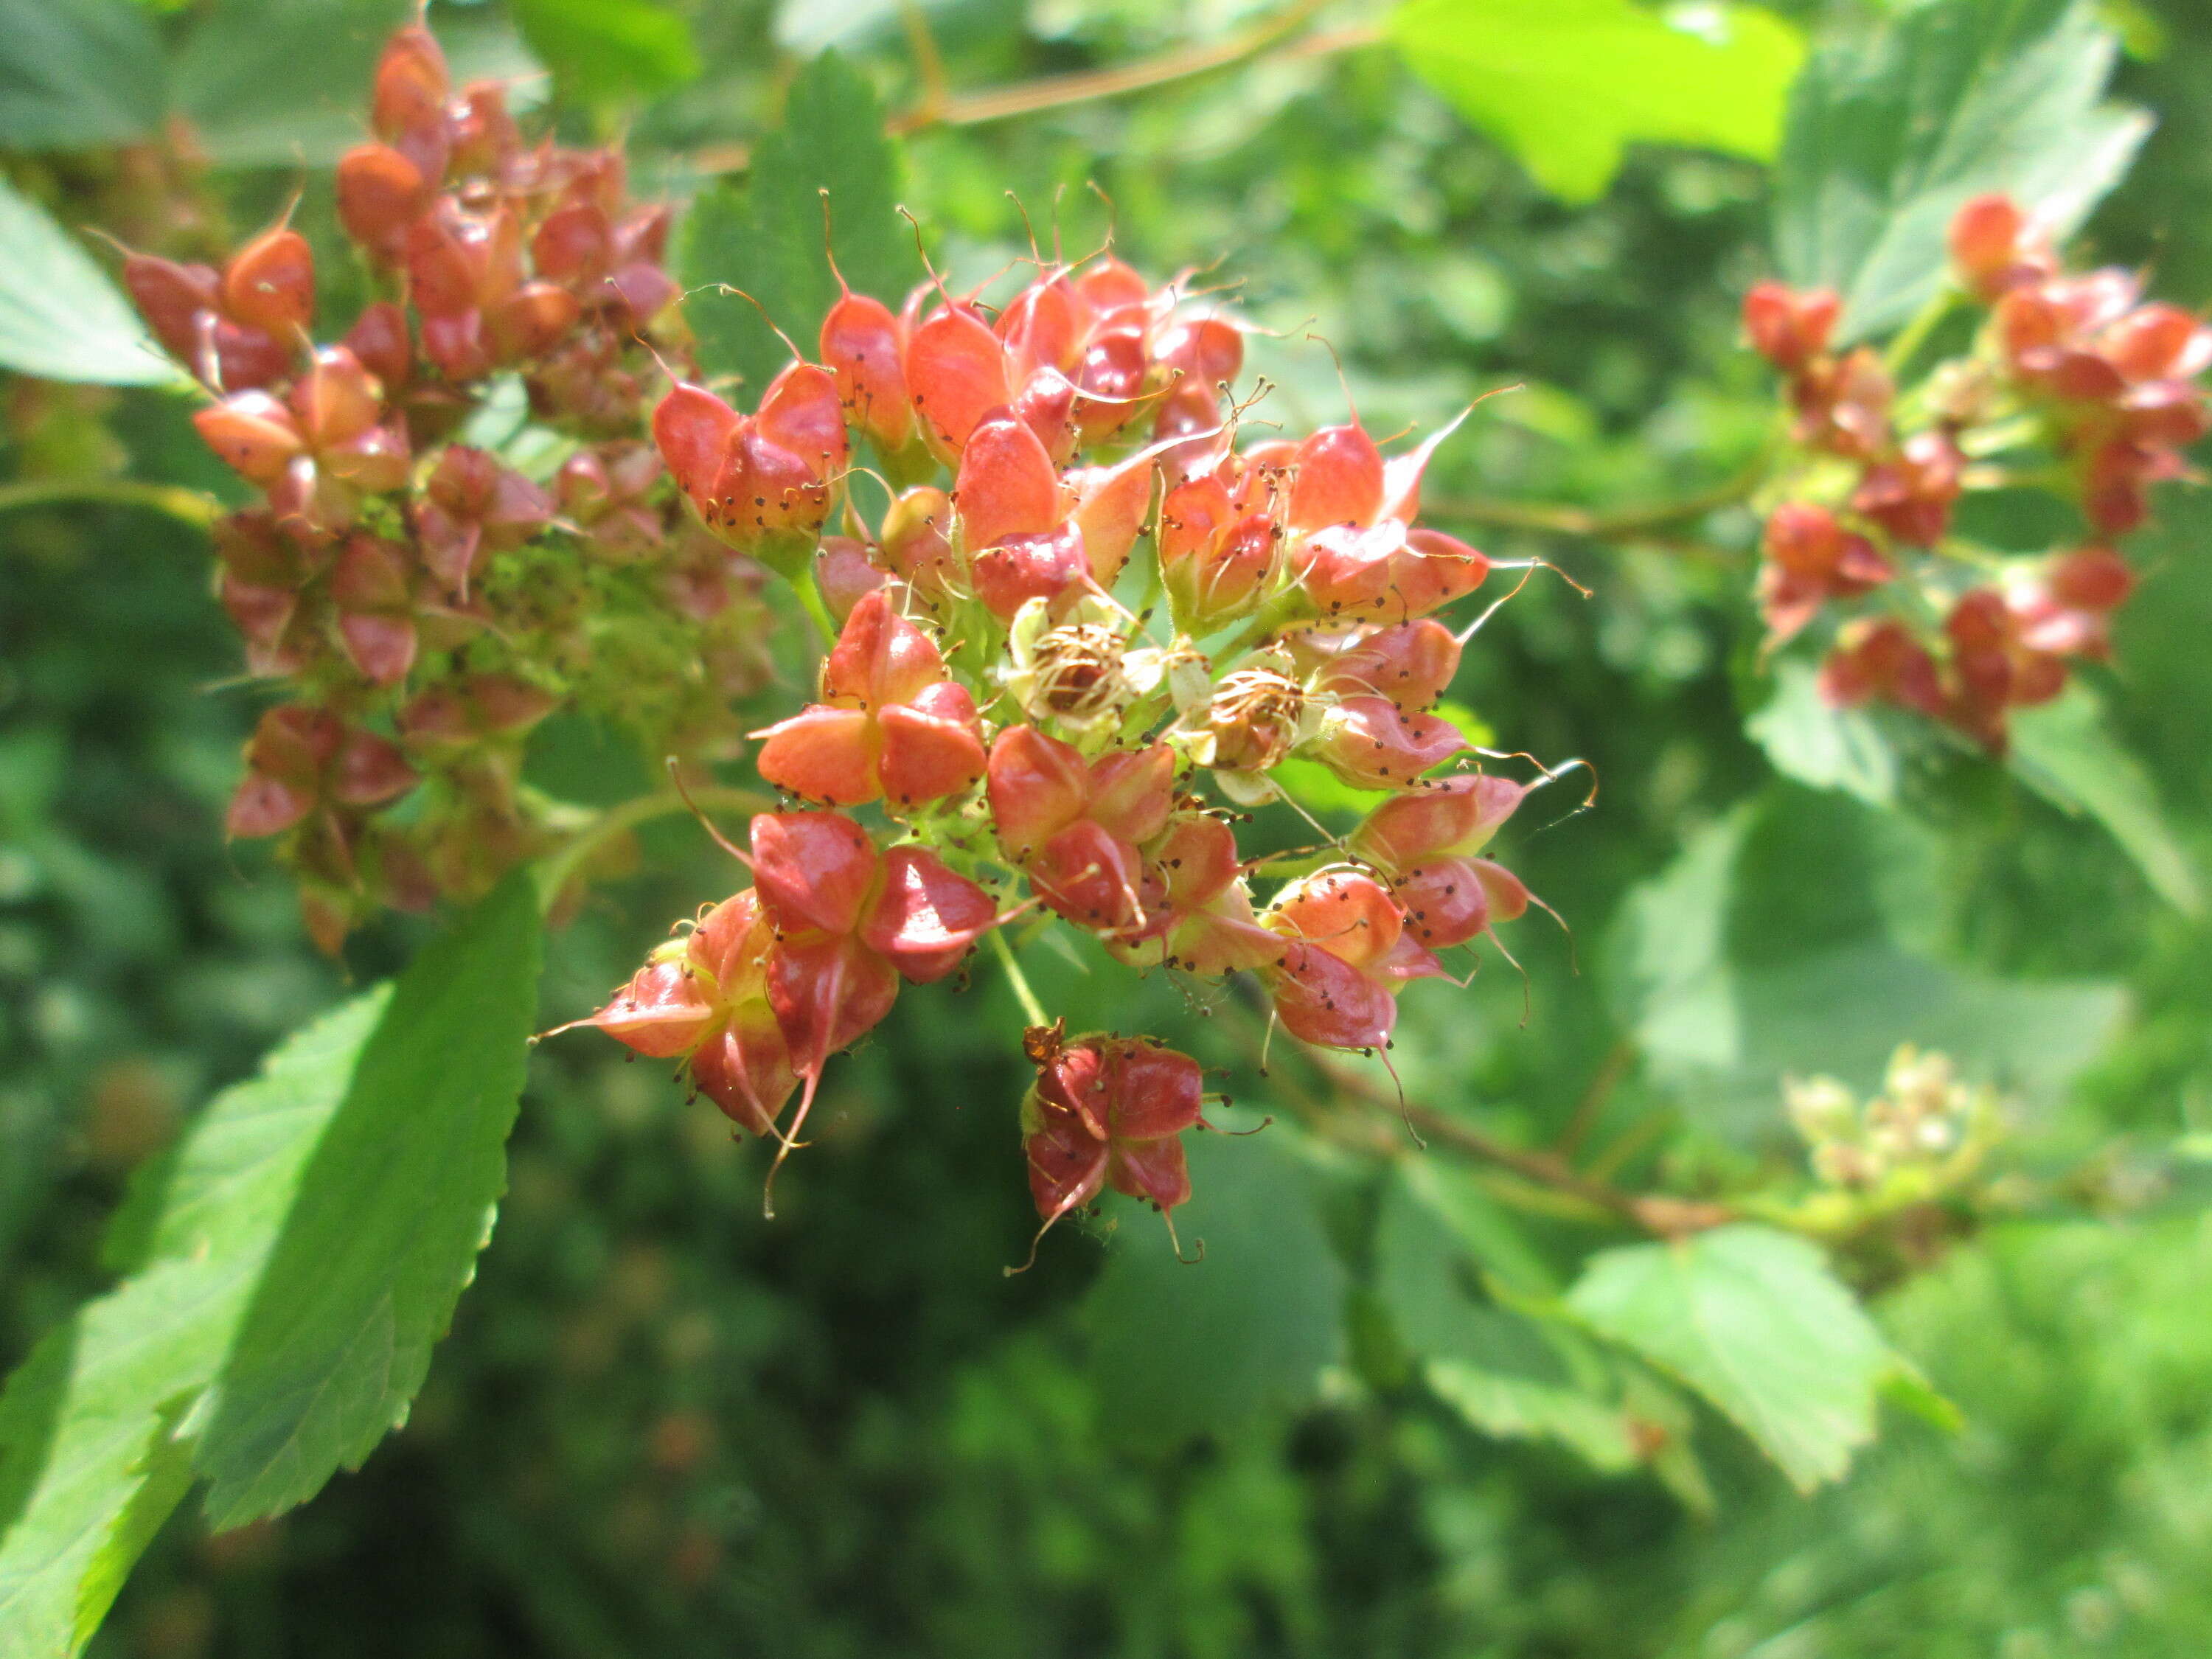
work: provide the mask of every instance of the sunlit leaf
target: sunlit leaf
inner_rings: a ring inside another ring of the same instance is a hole
[[[1878,334],[1906,320],[1936,292],[1945,269],[1947,224],[1960,204],[1980,191],[2006,191],[2063,234],[2072,230],[2124,174],[2150,128],[2149,117],[2102,98],[2119,44],[2090,0],[1972,0],[1914,7],[1884,22],[1866,39],[1826,48],[1809,64],[1795,92],[1776,174],[1775,240],[1783,275],[1796,284],[1831,286],[1843,295],[1842,338]]]
[[[87,252],[40,208],[0,179],[0,365],[23,374],[55,380],[124,385],[155,385],[178,381],[181,374],[151,337],[122,293]]]
[[[825,246],[823,191],[827,191],[838,265],[854,289],[882,298],[895,309],[921,271],[909,229],[896,213],[901,176],[899,150],[882,130],[883,112],[866,78],[832,52],[811,62],[790,88],[782,125],[757,146],[745,185],[726,185],[702,194],[687,217],[677,257],[686,286],[698,290],[685,303],[708,370],[738,373],[757,390],[790,361],[790,352],[763,319],[763,310],[805,351],[812,351],[823,318],[839,295]],[[714,283],[741,289],[759,304],[708,288]]]
[[[404,1415],[489,1232],[506,1178],[505,1142],[516,1112],[536,1003],[538,923],[534,886],[517,877],[421,953],[397,984],[389,1010],[362,1050],[344,1101],[321,1136],[223,1371],[195,1467],[212,1482],[206,1509],[216,1525],[233,1525],[304,1502],[341,1467],[354,1468]]]
[[[1306,1176],[1294,1160],[1270,1145],[1271,1131],[1236,1140],[1198,1133],[1186,1136],[1194,1197],[1176,1213],[1186,1251],[1194,1255],[1203,1240],[1203,1261],[1181,1262],[1159,1218],[1133,1207],[1123,1209],[1109,1261],[1084,1309],[1109,1428],[1121,1438],[1158,1443],[1225,1427],[1272,1402],[1295,1404],[1310,1397],[1322,1368],[1340,1358],[1344,1275],[1318,1219]]]
[[[1627,1346],[1700,1393],[1761,1446],[1802,1491],[1842,1476],[1855,1449],[1872,1437],[1877,1389],[1897,1364],[1877,1329],[1827,1267],[1818,1249],[1801,1239],[1756,1225],[1729,1225],[1679,1242],[1628,1246],[1600,1254],[1568,1295],[1568,1305],[1593,1328]]]
[[[2044,797],[2067,811],[2087,814],[2107,830],[2157,892],[2177,908],[2193,916],[2202,909],[2203,897],[2197,870],[2168,825],[2150,773],[2108,727],[2099,697],[2078,680],[2062,697],[2040,707],[2016,712],[2012,720],[2010,763],[2015,774]]]
[[[210,1516],[228,1525],[310,1496],[341,1462],[356,1462],[406,1409],[490,1223],[534,1001],[538,920],[530,884],[516,878],[423,951],[398,983],[362,994],[284,1043],[258,1075],[216,1097],[171,1155],[147,1168],[123,1214],[114,1254],[136,1265],[132,1276],[48,1334],[0,1395],[0,1654],[59,1659],[88,1641],[136,1558],[199,1472],[214,1477]]]
[[[1604,192],[1630,143],[1655,142],[1704,147],[1763,160],[1776,154],[1787,89],[1804,55],[1801,38],[1792,26],[1756,6],[1711,4],[1653,10],[1626,0],[1407,0],[1392,16],[1389,31],[1411,66],[1472,121],[1504,141],[1546,187],[1568,200],[1590,200]]]
[[[702,68],[688,21],[678,11],[653,0],[514,0],[514,13],[526,42],[551,70],[562,94],[586,102],[601,102],[659,94],[696,77]]]

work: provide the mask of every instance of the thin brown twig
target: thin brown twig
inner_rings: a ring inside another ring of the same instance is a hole
[[[1443,497],[1425,491],[1421,501],[1425,514],[1437,519],[1596,540],[1643,538],[1680,548],[1683,538],[1662,533],[1747,499],[1768,477],[1771,463],[1764,453],[1736,474],[1709,488],[1674,500],[1600,510],[1565,504]]]
[[[1616,1041],[1602,1057],[1590,1081],[1553,1145],[1553,1152],[1562,1158],[1571,1159],[1576,1155],[1618,1086],[1632,1066],[1638,1052],[1633,1040],[1625,1036]]]
[[[1534,1185],[1570,1196],[1662,1238],[1678,1238],[1736,1218],[1730,1206],[1710,1201],[1628,1191],[1583,1173],[1556,1152],[1515,1146],[1491,1137],[1445,1113],[1398,1100],[1397,1096],[1326,1052],[1297,1044],[1306,1061],[1339,1094],[1403,1117],[1420,1136],[1437,1146],[1510,1172]],[[1379,1119],[1370,1120],[1376,1133],[1338,1136],[1365,1152],[1387,1153],[1397,1145],[1397,1138],[1383,1130]]]

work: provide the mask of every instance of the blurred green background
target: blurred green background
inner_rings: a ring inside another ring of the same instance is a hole
[[[1093,1240],[1066,1236],[1012,1280],[1032,1224],[1012,1117],[1024,1078],[1002,983],[909,995],[866,1048],[832,1067],[816,1141],[759,1218],[760,1158],[653,1068],[582,1038],[538,1051],[497,1231],[406,1430],[301,1511],[214,1539],[185,1505],[127,1588],[95,1651],[141,1656],[567,1655],[1670,1656],[1712,1659],[2212,1652],[2212,1240],[2192,1175],[2212,1129],[2212,929],[2162,900],[2106,831],[1978,763],[1916,770],[1890,811],[1778,779],[1744,724],[1763,697],[1748,617],[1755,520],[1738,507],[1659,543],[1479,528],[1494,556],[1544,554],[1595,592],[1537,580],[1481,634],[1455,692],[1514,749],[1589,758],[1604,783],[1595,811],[1528,813],[1510,860],[1577,930],[1517,929],[1534,998],[1501,966],[1465,997],[1409,994],[1399,1061],[1414,1093],[1511,1141],[1606,1147],[1627,1182],[1702,1185],[1795,1166],[1777,1092],[1784,1073],[1831,1069],[1866,1087],[1896,1042],[1934,1042],[2021,1103],[2013,1156],[2038,1198],[1881,1291],[1879,1319],[1965,1415],[1954,1436],[1893,1413],[1845,1483],[1808,1501],[1714,1421],[1689,1425],[1711,1488],[1594,1469],[1552,1442],[1484,1435],[1419,1384],[1387,1337],[1346,1342],[1336,1304],[1370,1295],[1358,1182],[1266,1139],[1199,1146],[1195,1230],[1284,1182],[1317,1182],[1328,1222],[1198,1293],[1264,1308],[1298,1389],[1158,1327]],[[1613,509],[1690,495],[1739,471],[1768,428],[1769,376],[1735,341],[1740,293],[1768,270],[1766,169],[1709,153],[1638,148],[1601,200],[1565,205],[1382,49],[1281,52],[1136,94],[906,141],[904,197],[952,272],[982,276],[1029,246],[1012,197],[1076,251],[1103,235],[1146,272],[1212,267],[1273,335],[1254,348],[1286,428],[1337,418],[1346,391],[1378,434],[1435,422],[1498,386],[1431,473],[1437,506],[1536,501]],[[127,507],[64,504],[0,518],[0,1361],[105,1283],[97,1240],[128,1171],[292,1025],[402,960],[417,932],[388,922],[330,963],[303,943],[288,884],[258,846],[223,844],[220,815],[255,714],[197,532]],[[191,204],[214,250],[305,188],[301,223],[327,235],[326,162],[396,7],[325,0],[145,10],[212,167],[193,175],[109,134],[7,158],[9,178],[71,224],[137,228]],[[897,110],[925,91],[899,9],[884,0],[538,0],[526,20],[575,136],[627,129],[641,188],[687,195],[743,159],[799,62],[834,45]],[[2212,853],[2211,501],[2174,488],[2135,556],[2148,578],[2100,689],[2191,857]],[[2160,118],[2139,167],[2087,228],[2097,258],[2151,265],[2163,297],[2212,301],[2212,5],[2127,0],[2118,92]],[[951,84],[969,92],[1224,40],[1282,9],[1228,0],[951,0],[923,9]],[[9,381],[5,459],[16,481],[118,475],[217,483],[176,398]],[[696,830],[674,825],[552,945],[544,1023],[583,1013],[666,927],[734,879]],[[1236,1069],[1240,1104],[1327,1081],[1291,1062],[1254,1077],[1239,1012],[1037,951],[1039,990],[1077,1026],[1139,1023]],[[1750,1014],[1726,1041],[1658,1019],[1639,975],[1655,943],[1710,956]],[[570,799],[618,799],[641,763],[581,726],[541,744],[538,781]],[[531,51],[493,0],[430,9],[465,70],[528,73]],[[1842,4],[1784,8],[1816,38],[1869,21]],[[47,0],[0,0],[0,30],[35,27]],[[1373,22],[1354,5],[1322,12],[1318,28]],[[1599,1235],[1562,1218],[1562,1252]]]

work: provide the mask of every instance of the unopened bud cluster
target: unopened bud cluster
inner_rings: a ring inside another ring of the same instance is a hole
[[[2184,451],[2212,428],[2199,378],[2212,363],[2212,334],[2194,314],[2142,299],[2140,278],[2123,270],[2064,272],[2046,235],[2007,198],[1986,195],[1965,204],[1950,225],[1951,285],[1942,305],[1962,300],[1986,313],[1969,349],[1900,392],[1893,371],[1910,367],[1919,331],[1904,337],[1905,362],[1887,362],[1869,346],[1831,349],[1842,302],[1831,290],[1797,293],[1766,282],[1747,295],[1743,319],[1753,345],[1784,374],[1803,465],[1766,526],[1759,594],[1773,646],[1798,635],[1833,604],[1844,610],[1820,677],[1824,695],[1840,706],[1881,701],[1916,709],[1997,752],[2006,747],[2008,710],[2047,702],[2063,690],[2071,661],[2107,654],[2110,617],[2131,592],[2135,576],[2113,543],[2147,520],[2150,483],[2185,474]],[[1953,519],[1963,495],[2028,483],[2059,495],[2079,513],[2081,539],[2045,556],[2003,556],[1958,538]]]
[[[1239,447],[1230,389],[1244,356],[1238,324],[1105,255],[1068,265],[1038,257],[1034,279],[1001,307],[927,283],[897,306],[847,291],[821,326],[817,362],[793,362],[744,410],[698,384],[676,386],[653,416],[660,453],[702,526],[816,596],[835,630],[811,702],[757,733],[758,775],[799,805],[750,822],[751,884],[661,949],[591,1022],[641,1053],[676,1060],[734,1121],[792,1149],[828,1058],[878,1024],[905,983],[942,980],[990,929],[1070,924],[1128,967],[1210,980],[1249,972],[1292,1036],[1334,1049],[1387,1048],[1407,984],[1448,975],[1440,955],[1524,914],[1530,894],[1484,850],[1527,788],[1468,765],[1469,741],[1434,710],[1457,669],[1465,638],[1437,615],[1486,580],[1485,556],[1415,521],[1430,445],[1389,460],[1358,422]],[[1181,1135],[1202,1123],[1199,1065],[1146,1038],[1033,1027],[1027,1043],[1039,1075],[1020,1116],[1033,1196],[1047,1226],[1110,1186],[1170,1211],[1190,1194]],[[1278,769],[1300,759],[1382,798],[1354,832],[1291,861],[1247,858],[1236,826],[1283,795]],[[884,484],[870,511],[852,485],[865,449]]]
[[[122,275],[152,330],[212,394],[195,420],[208,445],[261,496],[216,526],[217,592],[244,638],[248,671],[288,694],[261,719],[228,821],[232,835],[280,837],[313,935],[328,950],[375,907],[480,894],[510,865],[545,849],[548,812],[519,777],[525,735],[555,708],[574,705],[629,728],[654,752],[733,750],[739,731],[728,703],[763,678],[757,568],[690,524],[647,433],[648,410],[666,383],[644,340],[682,357],[676,288],[661,267],[669,212],[629,200],[620,154],[525,140],[496,82],[453,86],[438,43],[418,24],[391,37],[373,77],[367,142],[338,162],[337,215],[380,291],[333,343],[318,343],[316,263],[307,239],[283,223],[253,238],[220,270],[134,253]],[[548,439],[527,475],[470,441],[470,423],[502,387]]]
[[[1962,1081],[1948,1055],[1904,1045],[1893,1054],[1881,1092],[1863,1104],[1846,1085],[1828,1076],[1786,1081],[1784,1096],[1790,1121],[1808,1146],[1815,1174],[1830,1184],[1868,1194],[1905,1186],[1922,1198],[1970,1173],[2001,1129],[1998,1098],[1994,1089]]]

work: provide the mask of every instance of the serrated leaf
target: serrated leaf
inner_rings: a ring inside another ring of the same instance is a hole
[[[40,208],[0,179],[0,366],[35,377],[62,381],[120,385],[155,385],[180,381],[182,375],[151,337],[124,295],[83,249]]]
[[[2109,728],[2100,701],[2090,687],[2076,680],[2061,697],[2042,706],[2016,712],[2011,721],[2010,769],[2028,786],[2066,812],[2088,815],[2106,829],[2160,896],[2185,915],[2197,915],[2203,908],[2198,872],[2166,821],[2151,773]]]
[[[2090,0],[1973,0],[1917,7],[1884,22],[1869,39],[1826,48],[1809,64],[1795,92],[1776,174],[1775,239],[1782,273],[1795,285],[1833,287],[1845,300],[1838,335],[1847,340],[1882,333],[1909,319],[1936,293],[1946,267],[1948,222],[1960,204],[1980,191],[2005,191],[2063,234],[2071,231],[2124,174],[2152,125],[2143,113],[2102,101],[2119,42]]]
[[[288,167],[330,161],[364,137],[364,112],[374,66],[385,40],[413,10],[407,0],[218,0],[194,25],[174,63],[172,96],[207,156],[222,165]]]
[[[518,877],[423,952],[397,983],[361,995],[284,1042],[256,1076],[214,1099],[169,1156],[141,1174],[112,1244],[139,1270],[47,1334],[0,1394],[0,1652],[11,1659],[63,1659],[88,1641],[136,1558],[179,1499],[211,1447],[237,1465],[251,1439],[209,1439],[234,1408],[291,1415],[310,1425],[280,1453],[286,1498],[306,1497],[331,1471],[315,1460],[328,1446],[356,1462],[421,1383],[428,1343],[444,1325],[483,1236],[499,1177],[484,1178],[511,1115],[534,992],[538,921],[529,882]],[[310,1395],[281,1396],[275,1384],[300,1384],[320,1354],[301,1342],[274,1350],[290,1366],[272,1378],[270,1304],[312,1298],[313,1333],[331,1331],[333,1293],[357,1291],[371,1252],[382,1249],[386,1282],[335,1343]],[[309,1256],[329,1264],[331,1286],[300,1287]],[[361,1144],[371,1115],[393,1143],[370,1153]],[[301,1231],[331,1222],[363,1230],[337,1242]],[[505,1107],[474,1091],[504,1078]],[[395,1243],[397,1211],[420,1224]],[[248,1498],[273,1489],[258,1479]]]
[[[790,88],[782,125],[756,146],[746,185],[725,185],[701,194],[687,216],[679,240],[678,264],[688,289],[724,283],[749,294],[805,351],[812,352],[822,320],[840,293],[824,246],[823,190],[829,192],[837,264],[854,289],[879,298],[896,311],[922,272],[908,228],[896,213],[902,173],[899,149],[882,131],[883,112],[867,79],[833,52],[808,64]],[[686,313],[698,337],[699,359],[713,373],[738,373],[755,395],[791,359],[789,351],[746,299],[706,287],[686,300]]]
[[[289,1208],[301,1172],[344,1092],[356,1055],[385,1008],[386,992],[365,994],[285,1042],[256,1076],[211,1102],[168,1166],[170,1211],[154,1229],[158,1261],[48,1334],[0,1395],[0,1652],[34,1659],[76,1653],[95,1626],[136,1553],[183,1492],[190,1449],[172,1448],[171,1427],[215,1379]]]
[[[1268,1134],[1233,1139],[1199,1133],[1186,1137],[1194,1195],[1176,1215],[1187,1252],[1204,1240],[1203,1261],[1181,1262],[1159,1218],[1134,1206],[1123,1211],[1109,1261],[1085,1304],[1084,1318],[1091,1339],[1094,1374],[1112,1432],[1128,1442],[1158,1443],[1227,1427],[1271,1403],[1295,1405],[1310,1397],[1322,1370],[1342,1357],[1345,1277],[1316,1214],[1306,1176],[1293,1159],[1270,1146]]]
[[[1552,1437],[1575,1449],[1597,1468],[1618,1471],[1638,1461],[1620,1404],[1602,1393],[1618,1382],[1591,1355],[1573,1351],[1572,1343],[1589,1344],[1577,1333],[1555,1331],[1520,1309],[1503,1305],[1483,1293],[1460,1232],[1437,1207],[1441,1192],[1413,1171],[1392,1174],[1378,1213],[1374,1249],[1374,1285],[1401,1341],[1419,1361],[1423,1379],[1433,1393],[1480,1431],[1502,1437]],[[1486,1247],[1497,1248],[1497,1217],[1489,1216],[1478,1233]],[[1507,1260],[1531,1256],[1524,1242]]]
[[[160,38],[141,9],[125,0],[0,0],[0,147],[30,151],[115,144],[138,137],[157,126],[164,112],[164,68]]]
[[[1776,665],[1772,696],[1746,723],[1746,732],[1762,748],[1778,771],[1818,789],[1842,789],[1875,805],[1889,805],[1895,801],[1899,769],[1898,757],[1868,709],[1836,708],[1820,696],[1815,670],[1808,663],[1789,659]]]
[[[363,1049],[344,1101],[321,1136],[221,1379],[194,1467],[212,1483],[205,1504],[212,1523],[224,1528],[281,1511],[309,1498],[340,1468],[356,1468],[385,1433],[402,1421],[488,1235],[506,1176],[505,1143],[517,1109],[535,1006],[539,926],[533,885],[512,877],[461,926],[432,941],[398,980],[388,1012]]]
[[[1929,851],[1896,818],[1838,793],[1821,795],[1781,783],[1692,836],[1674,863],[1631,892],[1607,951],[1608,987],[1620,1015],[1635,1033],[1649,1073],[1709,1127],[1754,1140],[1777,1124],[1779,1080],[1784,1073],[1829,1073],[1862,1089],[1875,1085],[1894,1047],[1904,1041],[1948,1053],[1972,1074],[2021,1094],[2048,1100],[2100,1050],[2124,1007],[2121,988],[2101,981],[2011,981],[1942,961],[1916,938],[1913,871],[1903,866]]]
[[[1775,155],[1787,91],[1805,52],[1794,27],[1756,6],[1711,4],[1658,11],[1623,0],[1407,0],[1391,15],[1389,32],[1412,68],[1475,124],[1504,141],[1544,186],[1570,201],[1593,200],[1608,185],[1630,142],[1657,142],[1711,148],[1763,161]]]
[[[688,21],[680,13],[651,0],[514,0],[513,10],[526,42],[551,70],[562,95],[587,102],[605,102],[654,95],[698,77],[702,64]]]
[[[1594,1329],[1636,1352],[1704,1395],[1766,1451],[1802,1492],[1842,1476],[1856,1449],[1873,1437],[1876,1391],[1898,1363],[1875,1326],[1808,1242],[1766,1228],[1735,1224],[1677,1242],[1629,1246],[1600,1253],[1567,1296],[1567,1306]]]

